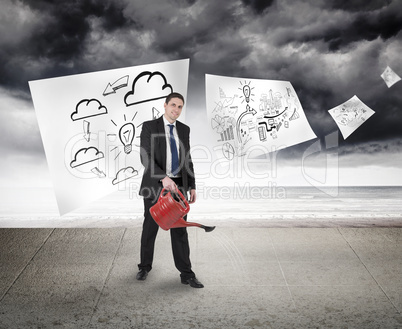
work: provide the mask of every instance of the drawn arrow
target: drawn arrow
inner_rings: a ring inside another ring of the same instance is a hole
[[[117,80],[112,84],[108,83],[107,87],[106,88],[103,93],[104,97],[105,96],[116,93],[116,90],[121,89],[119,88],[127,87],[129,78],[129,76],[127,75]]]
[[[242,141],[240,129],[239,129],[242,118],[246,115],[251,114],[254,116],[257,113],[255,109],[250,108],[250,107],[247,103],[246,111],[242,112],[237,121],[236,126],[238,137],[239,142],[242,143]]]
[[[160,113],[154,106],[152,109],[152,113],[153,119],[155,119],[159,118],[160,114]]]
[[[90,122],[89,122],[85,120],[83,122],[84,138],[88,143],[90,140]]]
[[[285,108],[281,113],[274,115],[266,115],[263,117],[268,119],[270,118],[274,118],[280,116],[289,109],[287,108],[289,107],[285,107]]]
[[[102,178],[106,177],[105,173],[97,168],[98,167],[93,167],[95,168],[91,169],[92,172],[100,178]]]

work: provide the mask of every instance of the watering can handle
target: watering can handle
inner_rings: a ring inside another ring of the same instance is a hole
[[[163,188],[160,193],[158,200],[158,202],[159,202],[161,198],[162,198],[164,193],[167,189]]]
[[[189,207],[188,203],[186,199],[181,192],[177,187],[176,185],[176,191],[175,191],[178,195],[179,193],[180,199],[180,203],[184,209],[188,209]]]
[[[188,203],[186,199],[177,187],[176,185],[175,191],[173,191],[171,192],[177,193],[180,197],[181,198],[180,203],[185,209],[189,208],[189,207]],[[170,191],[165,188],[163,188],[160,194],[158,201],[161,199],[165,191]]]

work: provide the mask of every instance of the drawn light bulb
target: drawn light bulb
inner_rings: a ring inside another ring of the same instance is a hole
[[[251,93],[250,86],[248,85],[244,85],[243,89],[243,93],[245,97],[247,103],[249,103],[249,98]]]
[[[133,124],[131,123],[127,123],[121,127],[119,132],[119,136],[120,140],[124,146],[124,151],[127,155],[131,152],[132,148],[132,142],[134,138],[135,132],[135,128]]]

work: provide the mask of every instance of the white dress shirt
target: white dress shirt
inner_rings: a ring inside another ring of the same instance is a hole
[[[166,143],[167,147],[166,154],[166,174],[170,177],[180,177],[180,173],[175,176],[173,176],[172,171],[172,159],[170,143],[170,127],[171,123],[163,116],[164,125],[165,129]],[[178,156],[180,160],[180,155],[179,140],[177,131],[176,127],[176,123],[175,121],[172,125],[174,126],[173,131],[174,138],[175,138],[178,155]]]

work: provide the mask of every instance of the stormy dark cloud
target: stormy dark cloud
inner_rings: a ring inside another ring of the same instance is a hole
[[[173,0],[160,2],[123,0],[29,1],[4,0],[0,6],[0,88],[6,97],[25,99],[27,105],[22,114],[33,110],[27,82],[31,80],[186,58],[190,58],[190,71],[187,110],[189,122],[194,117],[206,123],[205,108],[205,73],[250,78],[286,80],[293,84],[313,129],[320,139],[337,130],[335,123],[327,111],[356,95],[377,113],[372,117],[345,141],[340,137],[340,147],[347,149],[375,141],[394,143],[393,153],[401,146],[393,141],[402,140],[402,101],[401,82],[388,89],[380,76],[387,64],[402,77],[401,51],[402,1],[379,1],[342,1],[240,0],[227,2],[192,0]],[[284,157],[298,156],[308,144],[303,144],[282,152]],[[5,108],[2,101],[2,117],[14,109]],[[386,152],[382,147],[369,154]],[[195,126],[194,131],[200,133],[205,129]],[[23,138],[15,132],[15,139]],[[40,147],[32,149],[42,152]]]
[[[274,0],[242,0],[242,1],[246,6],[250,6],[257,14],[261,14],[274,3]]]
[[[123,6],[120,2],[87,0],[54,2],[54,1],[39,0],[37,1],[7,2],[1,4],[4,18],[1,28],[8,34],[13,34],[15,26],[22,25],[23,29],[9,41],[7,37],[0,41],[2,45],[2,49],[0,53],[0,60],[2,64],[0,68],[0,84],[7,87],[23,89],[27,91],[27,81],[39,77],[48,77],[79,72],[87,69],[84,59],[90,51],[89,36],[94,27],[94,21],[98,21],[97,28],[109,34],[126,26],[136,26],[135,22],[123,16]],[[12,13],[14,17],[6,16],[7,12]]]
[[[347,11],[358,12],[367,11],[371,11],[375,10],[380,9],[391,4],[393,0],[374,0],[370,1],[362,0],[352,0],[348,1],[340,0],[332,0],[328,1],[334,9],[341,9]]]
[[[380,11],[358,13],[354,15],[354,18],[350,25],[346,26],[342,26],[331,31],[328,31],[325,40],[328,44],[330,51],[336,51],[352,43],[364,40],[371,41],[380,38],[384,40],[397,36],[402,28],[402,4],[400,3],[394,2],[394,4],[390,5],[385,9]]]

